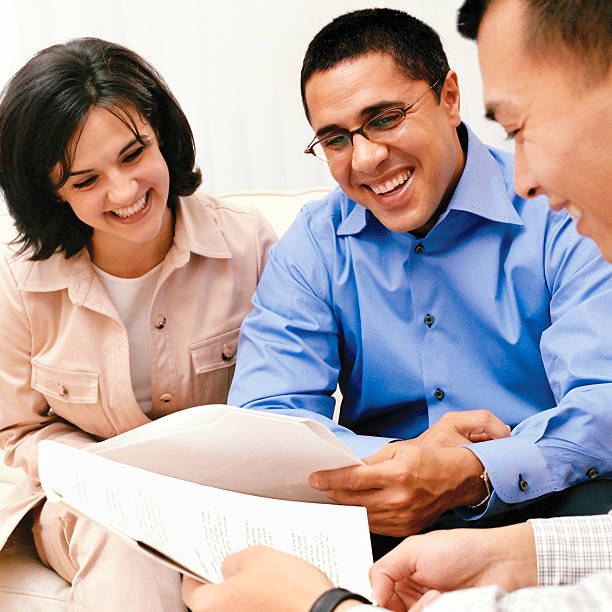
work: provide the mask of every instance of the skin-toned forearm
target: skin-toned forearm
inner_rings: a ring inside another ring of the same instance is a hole
[[[455,448],[456,462],[449,463],[449,468],[453,468],[453,473],[449,478],[449,499],[447,505],[449,509],[460,506],[478,503],[484,498],[487,492],[486,486],[481,478],[484,468],[479,459],[467,448]]]
[[[494,529],[458,529],[447,531],[438,531],[410,537],[374,564],[370,572],[374,597],[382,605],[394,610],[406,610],[416,603],[427,591],[434,590],[442,592],[478,586],[497,584],[506,592],[537,584],[537,562],[533,532],[528,522]]]

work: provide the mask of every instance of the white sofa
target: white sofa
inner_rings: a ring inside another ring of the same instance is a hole
[[[41,564],[36,554],[30,533],[24,528],[20,528],[13,535],[0,555],[0,611],[5,612],[66,612],[69,586],[64,580]],[[220,197],[246,207],[251,206],[257,207],[273,226],[279,237],[286,231],[302,205],[308,201],[319,199],[329,192],[329,188],[322,187],[308,190],[289,192],[248,192],[225,194]],[[0,450],[0,500],[24,475],[21,470],[12,469],[3,464]],[[8,215],[0,210],[0,241],[5,241],[12,236],[12,226]]]

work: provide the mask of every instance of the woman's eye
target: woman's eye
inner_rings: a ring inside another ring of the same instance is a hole
[[[97,178],[97,176],[91,176],[86,179],[78,183],[73,183],[73,188],[78,189],[82,189],[90,186],[94,183]]]
[[[145,147],[144,148],[144,145],[139,147],[127,155],[123,158],[123,163],[129,163],[135,160],[140,157]]]

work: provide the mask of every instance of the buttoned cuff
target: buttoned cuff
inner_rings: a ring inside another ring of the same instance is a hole
[[[482,463],[488,474],[494,491],[486,507],[476,513],[463,507],[457,513],[465,519],[472,520],[509,509],[507,505],[526,502],[553,491],[553,486],[547,466],[535,443],[522,436],[512,436],[510,437],[467,445],[464,447],[472,451]]]
[[[528,521],[533,529],[536,547],[538,582],[539,586],[574,584],[586,575],[599,571],[612,571],[612,517],[608,515],[563,517],[548,519],[532,519]]]

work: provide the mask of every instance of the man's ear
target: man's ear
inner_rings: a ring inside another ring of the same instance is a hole
[[[460,93],[457,74],[454,70],[449,70],[444,80],[440,96],[440,106],[445,111],[454,127],[456,127],[461,123],[460,108]]]

